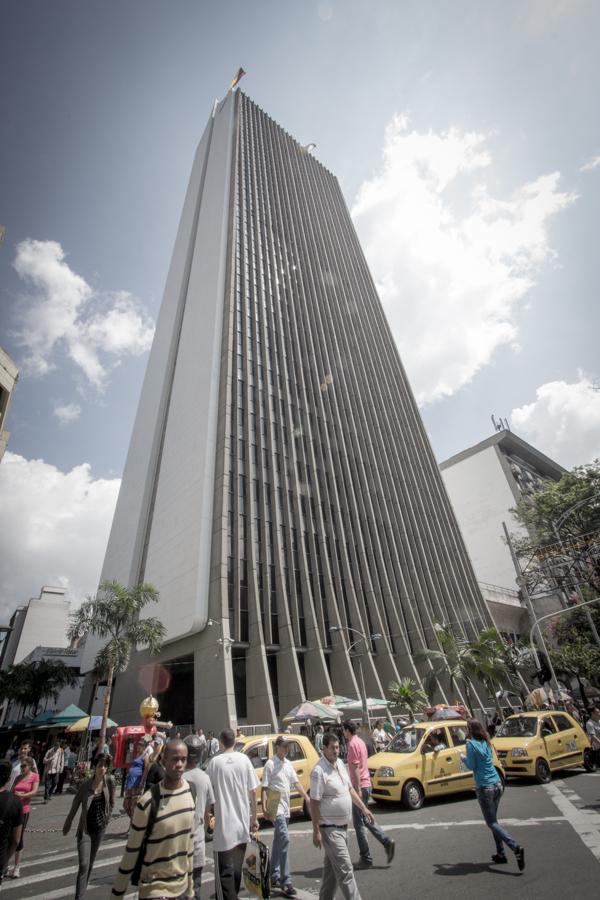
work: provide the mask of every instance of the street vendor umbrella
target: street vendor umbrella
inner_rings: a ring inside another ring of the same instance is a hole
[[[385,709],[390,705],[387,700],[380,698],[374,698],[370,697],[366,699],[367,710]],[[362,709],[362,700],[348,700],[345,702],[338,704],[338,708],[345,711],[350,710],[358,710]]]
[[[355,702],[352,699],[342,695],[330,695],[319,699],[318,702],[327,706],[335,706],[339,707],[343,704]]]
[[[282,720],[283,722],[312,720],[321,721],[336,721],[340,718],[337,709],[334,707],[323,704],[318,701],[306,701],[296,706],[285,715]]]
[[[54,714],[52,718],[52,724],[57,725],[62,725],[67,726],[75,723],[86,715],[85,711],[74,704],[70,704],[61,712]]]
[[[445,706],[437,709],[431,717],[430,721],[435,721],[464,718],[466,712],[464,707],[449,707]]]
[[[70,733],[76,732],[93,731],[101,730],[102,716],[92,716],[90,721],[90,716],[85,716],[69,726],[65,729]],[[109,718],[107,721],[107,727],[116,727],[117,723]]]

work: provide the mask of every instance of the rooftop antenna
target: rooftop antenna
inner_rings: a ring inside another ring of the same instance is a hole
[[[504,430],[510,431],[510,427],[507,419],[505,418],[499,417],[498,422],[493,414],[491,416],[491,420],[493,424],[495,432],[498,433]]]

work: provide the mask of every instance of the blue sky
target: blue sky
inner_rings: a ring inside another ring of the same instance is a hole
[[[520,435],[568,466],[600,456],[600,395],[597,391],[600,265],[596,238],[600,191],[600,125],[598,110],[598,4],[574,0],[463,2],[200,2],[23,0],[3,7],[0,54],[2,140],[0,144],[0,221],[7,229],[0,251],[0,342],[23,370],[9,417],[10,449],[0,469],[1,525],[0,608],[11,609],[47,583],[65,583],[73,597],[94,591],[192,159],[215,97],[222,97],[238,65],[247,69],[243,89],[299,141],[317,143],[316,155],[340,180],[440,461],[491,433],[490,413],[506,416]]]

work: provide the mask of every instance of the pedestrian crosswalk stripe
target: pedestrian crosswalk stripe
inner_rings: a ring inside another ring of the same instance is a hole
[[[43,900],[63,900],[63,898],[72,898],[74,891],[74,885],[70,885],[65,887],[43,893]],[[124,900],[137,900],[138,894],[136,889],[136,891],[125,894]],[[202,876],[202,886],[214,880],[213,875]],[[93,884],[93,872],[92,879],[88,886],[88,891],[101,886]],[[4,881],[1,889],[4,891]],[[32,896],[29,900],[36,900]],[[314,900],[313,896],[310,900]],[[300,893],[297,895],[300,897]]]
[[[35,884],[43,881],[47,883],[49,879],[55,879],[71,875],[75,875],[78,871],[78,865],[75,865],[52,871],[50,874],[48,871],[15,879],[7,879],[2,881],[2,893],[4,894],[31,884]],[[112,865],[116,868],[121,859],[122,853],[117,856],[95,862],[93,872],[100,868]],[[72,894],[73,889],[71,886],[70,890]],[[49,895],[44,894],[45,898]]]
[[[48,856],[51,856],[53,863],[57,861],[77,858],[77,853],[76,848],[60,853],[52,850],[34,857],[27,857],[25,861],[20,864],[20,869],[23,870],[31,869],[37,866],[48,864]],[[100,861],[102,852],[111,852],[120,847],[126,845],[126,840],[116,842],[112,841],[107,845],[101,845],[95,860]]]

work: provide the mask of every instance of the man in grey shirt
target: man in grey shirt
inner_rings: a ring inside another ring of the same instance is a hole
[[[335,734],[328,732],[323,737],[323,755],[311,772],[310,791],[311,816],[313,824],[313,845],[318,848],[323,847],[325,855],[323,873],[319,898],[323,900],[333,900],[338,887],[345,900],[361,900],[356,882],[348,848],[348,825],[352,817],[352,805],[357,806],[371,826],[375,824],[375,819],[353,787],[344,763],[339,758],[339,741]]]
[[[205,743],[196,735],[189,735],[183,740],[188,749],[187,766],[183,777],[195,786],[196,798],[196,807],[194,821],[194,853],[193,868],[194,900],[200,900],[200,893],[202,872],[205,864],[205,828],[204,823],[205,811],[214,804],[214,795],[210,780],[206,773],[199,768],[205,747]]]

